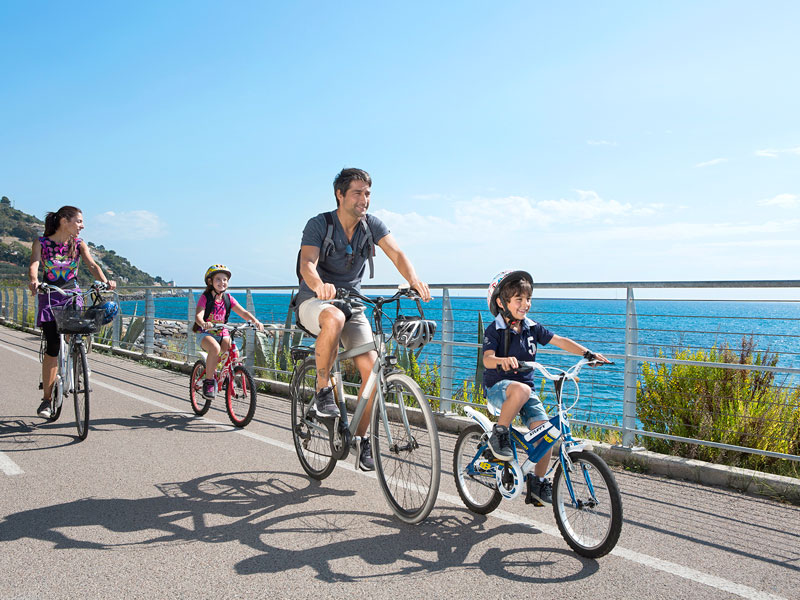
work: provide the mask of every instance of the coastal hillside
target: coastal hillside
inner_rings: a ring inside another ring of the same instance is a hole
[[[17,284],[26,282],[32,244],[44,231],[44,222],[37,218],[13,207],[9,198],[4,195],[0,200],[0,284]],[[128,259],[119,255],[113,250],[86,240],[92,251],[92,255],[109,277],[124,285],[169,285],[159,276],[153,276],[132,265]],[[78,276],[81,282],[91,281],[93,277],[82,262]]]

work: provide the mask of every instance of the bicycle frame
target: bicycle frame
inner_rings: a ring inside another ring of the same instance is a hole
[[[373,341],[337,354],[331,372],[335,400],[341,407],[341,415],[338,419],[325,422],[326,428],[316,423],[308,423],[311,427],[328,434],[331,440],[335,439],[338,423],[338,431],[345,439],[338,449],[341,459],[347,456],[356,432],[366,410],[371,396],[375,394],[372,410],[376,409],[375,402],[381,410],[382,423],[389,446],[394,446],[395,442],[391,433],[385,408],[384,387],[384,376],[396,369],[397,362],[395,357],[386,353],[382,323],[383,305],[398,300],[403,296],[399,290],[395,295],[387,299],[379,298],[377,302],[359,294],[349,294],[374,306],[373,321],[375,325],[373,332]],[[340,361],[364,354],[375,350],[377,357],[362,391],[358,397],[352,418],[348,420],[343,379],[341,375]],[[399,404],[404,427],[409,434],[411,430],[404,402]],[[313,410],[310,405],[309,410]]]
[[[583,359],[573,367],[554,376],[538,363],[526,363],[540,371],[553,382],[557,401],[557,414],[525,434],[511,426],[509,431],[514,459],[509,464],[514,476],[521,482],[533,471],[537,462],[561,439],[558,460],[565,472],[572,472],[573,468],[569,453],[583,450],[586,444],[572,437],[568,414],[573,405],[565,409],[562,402],[563,385],[566,380],[575,380],[581,367],[590,361]],[[492,430],[493,424],[486,416],[467,406],[464,411],[489,434]],[[485,445],[478,450],[467,468],[467,473],[471,475],[479,475],[480,460],[486,449]],[[516,498],[522,491],[521,485],[517,485],[511,494],[502,493],[505,498],[510,499]],[[573,506],[577,504],[571,481],[567,478],[567,486]],[[492,457],[485,462],[489,462],[493,467],[500,467],[505,464]],[[524,462],[520,465],[517,446],[525,450]],[[586,480],[594,498],[591,480],[587,476]],[[546,471],[549,475],[555,468],[556,462]]]
[[[239,357],[238,348],[235,342],[235,337],[232,333],[230,348],[227,350],[225,360],[221,368],[219,366],[214,376],[218,384],[223,384],[233,373],[233,368],[237,365],[242,364],[243,358]],[[207,364],[208,353],[201,350],[197,353]]]

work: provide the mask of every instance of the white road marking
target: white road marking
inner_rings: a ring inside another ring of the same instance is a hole
[[[646,567],[699,583],[715,589],[736,595],[749,600],[788,600],[783,597],[771,594],[681,565],[617,546],[611,554]],[[556,527],[537,522],[532,519],[497,509],[489,516],[514,524],[524,524],[534,528],[547,535],[561,539],[560,533]],[[203,421],[293,453],[294,446],[274,439],[204,417]],[[93,385],[98,386],[167,411],[179,414],[193,414],[102,382],[93,381]],[[463,506],[460,498],[440,491],[437,498],[457,506]],[[346,469],[374,479],[375,474],[362,472],[349,463],[338,463]],[[5,349],[32,360],[38,359],[20,350],[0,346]],[[4,455],[0,452],[0,468],[3,468]],[[10,463],[19,469],[10,459]]]
[[[5,474],[10,476],[23,474],[24,472],[20,467],[5,454],[2,452],[0,452],[0,468]]]

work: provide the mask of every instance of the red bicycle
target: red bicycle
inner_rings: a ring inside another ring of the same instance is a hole
[[[229,331],[231,339],[230,349],[220,355],[218,366],[214,376],[218,390],[225,389],[226,409],[231,422],[237,427],[245,427],[253,418],[256,407],[257,393],[253,376],[243,364],[234,339],[247,329],[256,327],[251,323],[232,325],[218,325],[206,331]],[[202,393],[203,380],[206,379],[206,366],[207,352],[199,351],[200,359],[193,365],[190,381],[190,400],[193,411],[198,415],[205,415],[211,406],[211,399],[205,398]]]

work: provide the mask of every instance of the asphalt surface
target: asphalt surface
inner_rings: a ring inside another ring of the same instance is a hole
[[[596,561],[575,555],[558,534],[551,509],[526,506],[521,499],[504,503],[486,518],[468,512],[459,501],[451,473],[453,436],[441,434],[443,479],[436,507],[426,521],[413,527],[393,518],[375,479],[341,462],[327,480],[317,483],[304,475],[292,447],[287,400],[260,395],[255,420],[243,431],[230,426],[219,397],[205,419],[194,416],[188,402],[188,376],[97,353],[90,354],[92,381],[91,428],[87,440],[78,443],[72,404],[66,404],[60,420],[49,424],[35,415],[39,397],[38,337],[0,326],[0,598],[263,598],[354,597],[387,598],[539,597],[590,598],[800,598],[800,508],[727,490],[614,469],[623,496],[625,523],[615,552]]]

